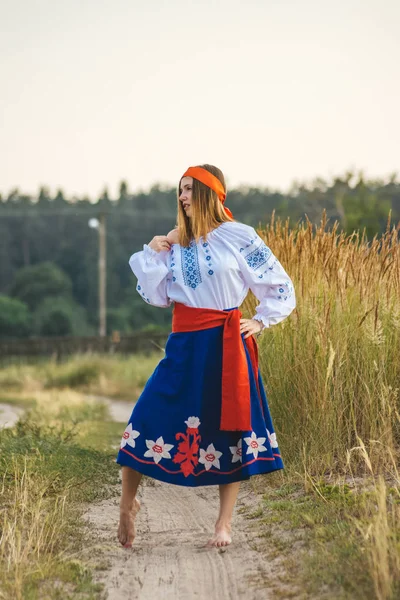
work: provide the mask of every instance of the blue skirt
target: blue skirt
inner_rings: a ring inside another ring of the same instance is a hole
[[[211,329],[184,333],[171,333],[166,344],[165,356],[159,363],[147,383],[134,408],[122,438],[116,462],[122,466],[127,466],[147,476],[169,483],[186,486],[195,486],[225,484],[248,479],[253,475],[275,471],[284,468],[273,427],[260,373],[258,373],[260,397],[258,393],[249,355],[242,335],[248,363],[251,395],[251,431],[220,431],[222,362],[223,325]]]

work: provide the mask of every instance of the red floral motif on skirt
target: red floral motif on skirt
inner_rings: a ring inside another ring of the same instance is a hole
[[[198,432],[198,428],[187,427],[186,434],[182,433],[176,433],[176,440],[181,440],[177,448],[177,452],[173,458],[173,462],[180,465],[180,469],[184,475],[186,477],[193,474],[195,468],[198,464],[199,444],[201,437]]]

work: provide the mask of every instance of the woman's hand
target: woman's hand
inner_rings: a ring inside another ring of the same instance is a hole
[[[249,337],[254,334],[262,332],[263,326],[262,322],[254,319],[240,319],[240,334],[245,333],[244,337],[245,339]]]
[[[157,252],[164,251],[169,251],[171,247],[169,241],[168,242],[167,236],[156,236],[149,242],[148,246]]]

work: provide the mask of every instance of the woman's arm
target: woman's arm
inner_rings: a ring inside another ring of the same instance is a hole
[[[170,245],[166,236],[155,236],[148,245],[145,244],[142,251],[134,253],[129,260],[129,264],[138,281],[136,289],[144,301],[152,305],[162,307],[168,307],[172,303],[167,294],[167,276],[169,272],[168,263],[168,254],[170,249]]]
[[[269,327],[282,321],[292,312],[296,305],[296,299],[292,281],[278,260],[253,228],[239,222],[235,222],[221,230],[226,242],[233,250],[238,262],[243,279],[259,301],[256,309],[256,313],[251,321],[259,321],[264,328]],[[251,327],[255,328],[254,323],[250,323]]]

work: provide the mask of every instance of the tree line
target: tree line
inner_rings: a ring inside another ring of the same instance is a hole
[[[98,319],[98,235],[88,224],[89,219],[103,213],[107,216],[107,314],[108,330],[133,331],[147,327],[169,327],[171,310],[160,310],[144,303],[135,290],[136,281],[128,265],[129,256],[155,235],[166,234],[175,224],[177,189],[155,185],[147,192],[130,193],[127,183],[122,181],[116,198],[111,198],[106,189],[96,201],[86,198],[67,198],[60,189],[53,197],[44,186],[36,196],[29,196],[16,189],[5,195],[0,195],[0,337],[22,337],[36,335],[96,334]],[[294,183],[288,193],[262,188],[244,186],[228,191],[226,204],[232,211],[236,219],[256,227],[269,222],[272,212],[283,219],[290,218],[292,223],[307,218],[316,224],[325,209],[331,222],[338,220],[342,229],[348,232],[365,229],[366,235],[371,239],[385,230],[389,212],[392,211],[392,222],[400,222],[400,183],[395,175],[385,179],[367,180],[361,175],[349,172],[328,182],[319,178],[310,183]]]

